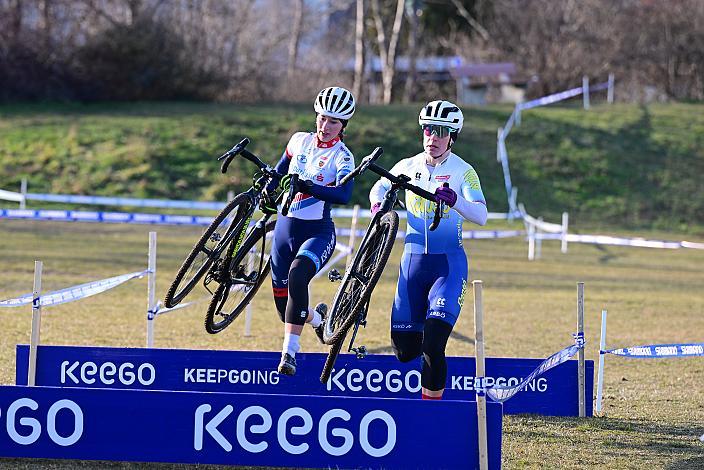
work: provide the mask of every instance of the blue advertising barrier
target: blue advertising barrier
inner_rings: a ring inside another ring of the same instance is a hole
[[[253,351],[228,351],[52,346],[39,345],[38,350],[36,385],[82,387],[281,394],[401,398],[420,398],[420,362],[401,363],[389,355],[370,355],[361,360],[350,354],[340,355],[328,384],[321,384],[318,379],[327,355],[320,353],[301,353],[297,355],[298,371],[295,377],[280,377],[275,370],[280,358],[280,353]],[[569,360],[530,381],[525,388],[504,404],[505,414],[530,413],[552,416],[578,416],[577,360]],[[503,358],[486,358],[486,386],[516,386],[542,363],[543,359]],[[448,378],[444,398],[451,400],[475,400],[475,358],[448,357]],[[28,345],[18,345],[16,357],[16,384],[27,384]],[[593,377],[594,361],[586,361],[586,392],[587,416],[592,416]]]
[[[246,465],[257,466],[373,468],[397,469],[426,468],[464,469],[478,466],[477,420],[476,402],[462,401],[433,401],[279,395],[37,387],[0,386],[0,457],[18,457]],[[490,468],[501,468],[501,404],[487,403],[488,455]]]

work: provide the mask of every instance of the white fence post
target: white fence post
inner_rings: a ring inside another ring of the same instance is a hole
[[[603,388],[605,359],[606,341],[606,333],[607,309],[602,309],[601,331],[600,342],[599,361],[597,381],[596,412],[597,415],[601,415],[602,411]]]
[[[482,280],[472,281],[474,293],[475,336],[476,372],[476,376],[481,382],[478,387],[474,387],[477,391],[476,395],[477,405],[478,429],[479,461],[479,466],[481,470],[488,469],[487,432],[486,416],[485,375],[484,341],[483,328],[482,287]]]
[[[245,314],[245,318],[244,337],[251,337],[251,331],[252,311],[251,302],[247,304]],[[256,253],[253,248],[248,255],[248,271],[251,272],[254,268],[256,261]]]
[[[532,224],[528,224],[528,260],[533,261],[535,258],[535,237],[536,227]]]
[[[359,213],[360,207],[359,203],[354,205],[352,219],[350,229],[350,235],[348,243],[350,250],[347,257],[346,262],[346,266],[350,265],[354,252],[355,241],[356,237],[356,230]]]
[[[590,108],[589,83],[589,79],[587,76],[583,76],[583,82],[582,86],[583,90],[583,106],[585,110],[591,109]]]
[[[19,203],[19,209],[23,209],[22,210],[26,208],[26,204],[27,184],[27,179],[28,178],[24,177],[21,179],[20,190],[21,195],[22,193],[22,198],[20,202]]]
[[[568,246],[567,245],[568,223],[569,217],[567,212],[563,212],[562,217],[561,250],[562,253],[567,253]]]
[[[578,352],[578,387],[579,391],[578,395],[579,403],[579,417],[586,417],[585,384],[585,354],[583,346]],[[577,324],[579,337],[583,337],[584,331],[584,282],[578,282],[578,299]]]
[[[607,99],[608,104],[613,104],[614,100],[614,74],[610,73],[608,77]]]
[[[501,142],[503,139],[502,135],[503,133],[503,128],[499,127],[497,131],[497,155],[496,153],[497,162],[501,163],[502,161],[501,146]]]
[[[535,239],[536,237],[535,246],[535,258],[537,259],[541,259],[542,245],[542,239],[541,234],[543,233],[542,228],[538,226],[536,228]],[[539,216],[538,220],[539,222],[543,222],[543,218]]]
[[[43,265],[42,261],[35,261],[34,280],[32,303],[32,320],[29,357],[28,372],[28,386],[35,386],[36,382],[37,348],[40,341],[41,315],[41,283],[42,269]]]
[[[147,276],[148,303],[147,308],[147,330],[146,347],[151,349],[154,345],[154,324],[157,312],[156,293],[156,260],[157,238],[157,233],[152,230],[149,234],[148,271]]]

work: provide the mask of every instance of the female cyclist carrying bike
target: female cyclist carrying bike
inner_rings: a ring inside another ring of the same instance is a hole
[[[390,171],[394,175],[405,174],[412,178],[412,183],[436,195],[436,202],[430,202],[406,190],[407,228],[397,287],[391,315],[391,340],[394,353],[401,362],[407,362],[423,355],[421,382],[423,399],[441,399],[445,387],[447,371],[445,352],[447,342],[461,310],[468,278],[468,265],[462,242],[462,224],[465,219],[483,226],[487,219],[487,208],[476,170],[451,151],[463,126],[463,114],[457,106],[447,101],[429,102],[420,112],[419,123],[423,132],[423,152],[398,162]],[[392,185],[383,177],[373,187],[370,193],[372,212],[378,210],[385,193]],[[436,203],[444,202],[448,208],[436,231],[430,231]]]
[[[279,185],[281,189],[288,191],[292,181],[291,175],[299,175],[295,188],[298,192],[286,216],[279,216],[276,223],[271,253],[271,269],[274,300],[281,320],[285,323],[281,362],[278,367],[278,373],[294,376],[296,370],[295,354],[300,350],[299,340],[305,323],[310,323],[322,343],[322,323],[327,310],[326,304],[320,304],[314,309],[309,308],[308,286],[315,274],[326,264],[335,248],[336,241],[334,224],[330,214],[331,204],[343,204],[348,202],[352,193],[353,181],[338,187],[338,182],[355,167],[353,156],[342,141],[344,129],[355,111],[355,99],[348,90],[338,87],[330,87],[322,90],[315,99],[314,108],[316,114],[316,133],[298,132],[291,137],[276,168],[279,173],[286,174]]]

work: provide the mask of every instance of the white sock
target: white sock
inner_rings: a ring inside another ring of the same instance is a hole
[[[296,353],[300,350],[300,335],[296,335],[288,332],[286,332],[282,350],[282,354],[287,353],[294,357]]]
[[[309,309],[309,311],[312,315],[312,319],[308,322],[313,328],[317,328],[322,322],[322,316],[317,311],[313,309]]]

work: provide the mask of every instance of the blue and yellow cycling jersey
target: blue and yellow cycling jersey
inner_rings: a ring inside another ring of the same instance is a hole
[[[435,254],[462,251],[462,226],[464,218],[460,213],[462,207],[468,203],[482,203],[485,209],[486,204],[478,176],[473,167],[452,152],[443,162],[433,167],[427,166],[425,152],[400,161],[389,171],[395,175],[403,174],[411,178],[411,183],[432,193],[446,182],[458,194],[458,201],[453,208],[446,207],[441,222],[435,231],[429,231],[435,209],[435,203],[422,198],[414,193],[406,190],[405,199],[407,214],[407,226],[404,252],[409,253]],[[370,193],[370,201],[372,205],[383,200],[384,195],[391,186],[390,180],[382,178],[373,187]]]

